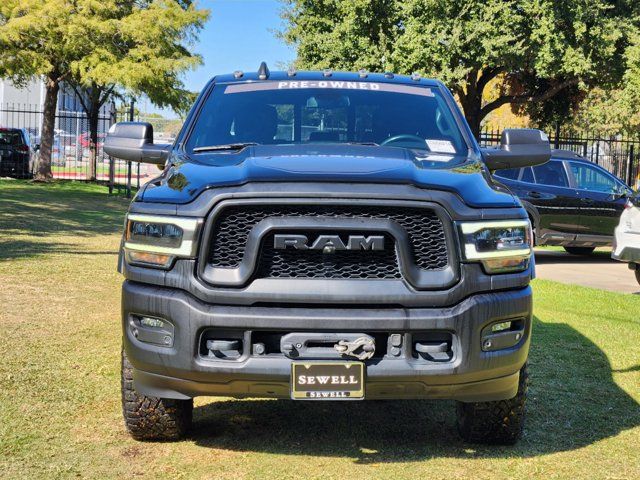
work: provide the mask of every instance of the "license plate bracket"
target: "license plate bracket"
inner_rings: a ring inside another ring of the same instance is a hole
[[[364,396],[364,385],[365,379],[364,366],[363,362],[317,361],[292,362],[291,373],[291,398],[295,400],[362,400]]]

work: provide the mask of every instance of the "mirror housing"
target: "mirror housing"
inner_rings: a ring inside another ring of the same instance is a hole
[[[613,200],[614,199],[627,198],[631,198],[635,195],[634,194],[633,190],[629,187],[627,185],[619,184],[616,188],[612,195]]]
[[[482,153],[484,161],[491,172],[500,169],[520,168],[530,166],[535,166],[546,163],[551,158],[551,151],[549,141],[547,135],[542,131],[535,129],[506,129],[502,132],[500,144],[499,148],[483,148]]]
[[[150,123],[142,122],[120,122],[111,126],[107,135],[104,141],[103,150],[109,155],[123,160],[160,165],[164,165],[167,160],[170,144],[153,144],[153,127]]]

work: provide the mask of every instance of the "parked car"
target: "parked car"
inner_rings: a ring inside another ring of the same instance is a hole
[[[86,132],[78,136],[78,144],[84,149],[89,149],[90,145],[90,133]],[[97,133],[97,146],[99,150],[102,149],[106,135],[106,133]]]
[[[33,178],[33,158],[29,135],[24,129],[12,128],[0,128],[0,176],[8,176],[16,178]]]
[[[125,279],[122,292],[123,337],[122,378],[123,411],[128,431],[137,439],[176,439],[185,433],[191,420],[194,396],[204,395],[270,397],[302,400],[457,399],[458,427],[465,440],[513,444],[522,433],[527,385],[527,362],[532,326],[531,241],[529,216],[515,196],[493,181],[488,172],[498,165],[517,167],[546,163],[551,153],[547,137],[537,129],[505,130],[500,149],[480,149],[448,89],[440,81],[398,75],[318,72],[269,72],[264,63],[258,72],[217,76],[205,88],[173,145],[154,143],[152,124],[132,121],[113,125],[103,147],[107,154],[125,160],[169,165],[140,191],[128,212],[119,265]],[[302,130],[301,125],[314,125],[314,132]],[[277,128],[285,122],[293,126],[290,130]]]
[[[497,179],[518,196],[529,215],[534,231],[535,244],[540,245],[562,245],[568,253],[588,255],[598,246],[611,246],[613,242],[614,229],[629,197],[634,193],[624,182],[601,167],[570,151],[554,150],[551,159],[548,163],[534,167],[497,170],[494,174]]]
[[[629,268],[635,270],[635,276],[640,285],[640,197],[637,195],[628,199],[618,225],[615,230],[614,249],[611,257],[624,262],[628,262]]]

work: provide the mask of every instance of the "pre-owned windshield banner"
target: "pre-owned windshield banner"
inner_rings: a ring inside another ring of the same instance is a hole
[[[323,80],[314,80],[304,81],[276,81],[266,82],[244,83],[227,85],[224,93],[229,94],[262,91],[285,90],[315,89],[362,90],[370,91],[389,92],[433,97],[434,95],[430,88],[397,84],[369,82],[337,81]]]

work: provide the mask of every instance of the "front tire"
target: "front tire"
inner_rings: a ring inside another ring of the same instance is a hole
[[[526,363],[520,371],[518,390],[516,396],[511,399],[498,401],[468,403],[458,402],[457,407],[457,418],[458,430],[462,438],[467,442],[509,445],[513,445],[521,438],[525,420],[525,408],[528,385],[528,369]]]
[[[122,353],[121,376],[122,402],[123,414],[126,427],[132,437],[137,440],[178,440],[187,432],[192,422],[193,400],[179,400],[150,397],[141,394],[136,391],[133,384],[133,369],[123,349]]]

